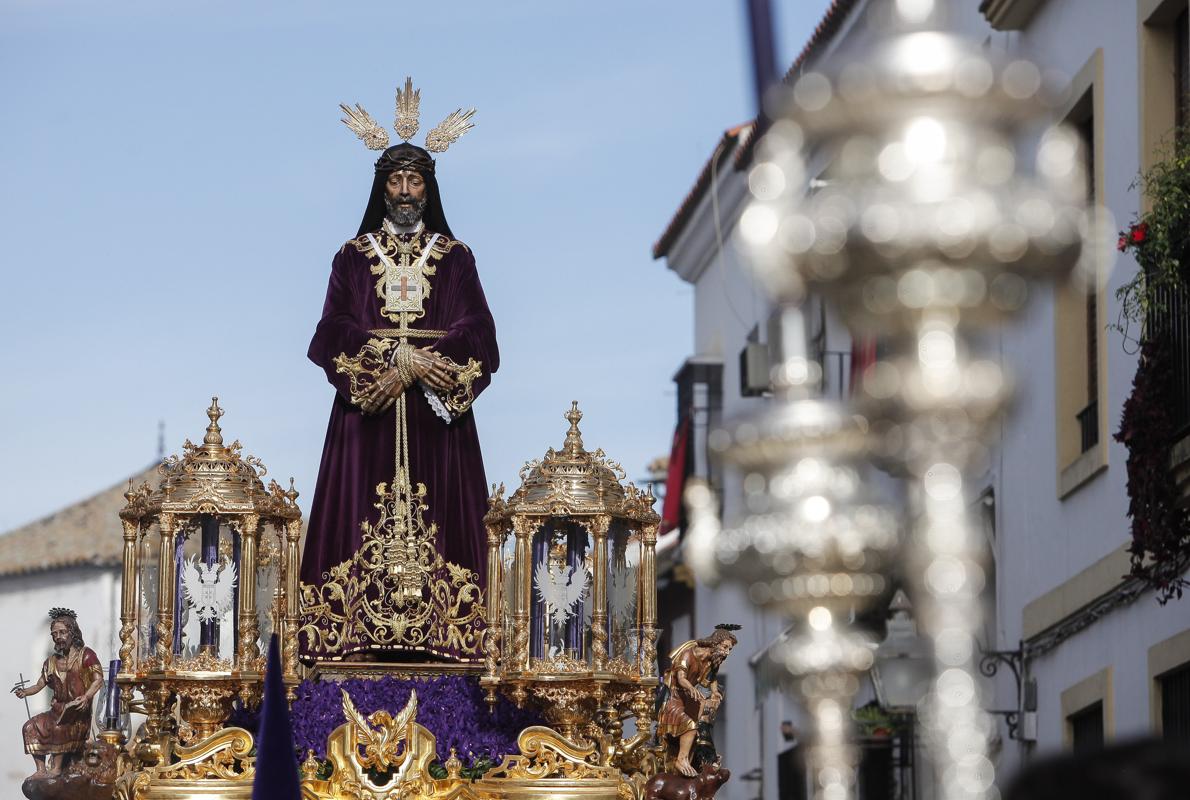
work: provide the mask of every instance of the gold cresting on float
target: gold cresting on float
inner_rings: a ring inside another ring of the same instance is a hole
[[[374,524],[363,522],[362,546],[351,559],[331,568],[321,585],[301,584],[301,601],[303,652],[316,656],[321,661],[336,661],[359,650],[404,650],[454,656],[461,661],[480,661],[485,618],[482,593],[476,573],[444,560],[436,548],[436,526],[424,521],[426,489],[421,483],[413,490],[403,472],[393,482],[391,489],[382,483],[378,488],[380,519]]]
[[[298,620],[297,570],[301,517],[292,483],[287,491],[274,481],[264,486],[265,467],[258,458],[243,455],[239,441],[225,446],[218,421],[223,413],[215,397],[207,413],[210,420],[201,446],[186,440],[182,455],[166,458],[158,470],[163,478],[157,487],[130,485],[121,515],[124,533],[119,686],[124,708],[147,718],[130,747],[132,762],[118,781],[115,797],[121,800],[193,797],[251,797],[253,737],[246,730],[225,726],[237,698],[247,707],[258,705],[263,683],[265,645],[274,631],[280,635],[284,681],[291,688],[298,682],[296,639]]]
[[[488,629],[485,644],[485,673],[480,680],[492,703],[500,691],[519,705],[531,702],[541,709],[551,725],[570,741],[597,743],[604,759],[629,773],[648,773],[644,743],[651,726],[657,677],[655,546],[659,519],[650,493],[621,482],[625,472],[600,451],[586,451],[578,424],[582,417],[576,401],[565,417],[570,424],[563,447],[523,466],[520,487],[505,500],[503,485],[494,490],[484,522],[488,532]],[[640,733],[627,742],[621,739],[623,721],[634,716]]]
[[[508,756],[477,780],[461,776],[462,764],[454,750],[442,764],[446,775],[434,778],[429,767],[437,761],[435,736],[416,721],[417,695],[413,692],[405,708],[394,717],[384,710],[366,717],[358,711],[344,690],[343,711],[347,721],[330,735],[327,752],[330,773],[320,772],[324,765],[312,757],[302,765],[302,800],[396,800],[415,797],[425,800],[604,800],[634,800],[640,796],[640,782],[627,782],[595,744],[570,742],[548,727],[529,727],[518,736],[519,754]]]

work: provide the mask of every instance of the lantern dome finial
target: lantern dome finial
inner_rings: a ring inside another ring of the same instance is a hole
[[[220,427],[218,421],[224,413],[218,403],[218,397],[212,397],[212,403],[206,412],[210,420],[204,439],[204,444],[213,447],[221,447],[223,444],[223,440]]]
[[[568,453],[575,454],[582,452],[584,448],[582,437],[578,425],[583,416],[577,401],[572,401],[571,409],[563,416],[570,423],[570,427],[567,433],[563,449]]]

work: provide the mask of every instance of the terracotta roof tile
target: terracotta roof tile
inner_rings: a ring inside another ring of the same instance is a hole
[[[127,478],[109,488],[38,520],[0,535],[0,577],[82,566],[114,567],[122,564],[123,530],[118,514],[126,502],[124,495],[128,485]],[[156,487],[160,480],[155,463],[131,477],[135,487],[144,482]],[[307,522],[303,517],[299,551],[303,551]]]
[[[653,258],[658,259],[666,255],[682,231],[703,196],[710,186],[712,175],[712,167],[722,162],[731,150],[731,146],[753,125],[749,122],[734,127],[725,131],[711,156],[705,164],[693,186],[681,204],[664,231],[653,247]]]
[[[99,493],[38,520],[0,535],[0,577],[77,566],[118,566],[122,560],[122,525],[117,513],[126,503],[124,496],[128,483],[127,479]],[[153,465],[131,477],[137,486],[145,480],[155,485],[157,464]]]
[[[846,19],[850,11],[858,4],[860,0],[833,0],[813,33],[783,78],[784,83],[791,84],[797,77],[801,69],[834,35]],[[762,125],[753,127],[743,139],[736,153],[734,165],[736,169],[744,169],[750,164],[756,142],[768,126]]]

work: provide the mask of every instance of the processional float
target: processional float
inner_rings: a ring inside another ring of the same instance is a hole
[[[158,485],[129,486],[121,516],[124,534],[120,653],[116,680],[124,725],[102,732],[114,799],[250,798],[255,774],[255,737],[237,722],[252,716],[261,701],[268,638],[275,633],[281,642],[283,680],[291,698],[300,679],[360,678],[419,675],[460,669],[479,683],[493,706],[501,696],[540,711],[550,725],[522,729],[512,752],[481,775],[465,775],[458,753],[439,754],[433,733],[419,724],[416,690],[404,707],[362,713],[342,689],[343,723],[328,736],[325,760],[308,756],[299,767],[306,800],[405,798],[639,798],[668,796],[674,781],[717,787],[728,774],[720,769],[695,778],[664,774],[664,749],[651,741],[657,679],[654,553],[658,520],[651,494],[623,481],[624,471],[601,452],[584,449],[577,402],[565,416],[570,425],[563,445],[523,468],[521,485],[506,499],[503,486],[493,492],[485,521],[489,540],[488,594],[475,604],[484,661],[463,664],[389,663],[325,664],[327,675],[299,661],[299,632],[322,611],[323,595],[298,592],[300,520],[296,489],[263,482],[266,467],[236,442],[225,444],[219,421],[224,411],[213,399],[203,442],[163,461]],[[390,614],[440,613],[434,578],[452,570],[424,552],[429,532],[424,525],[384,526],[384,514],[373,528],[383,545],[372,568],[385,574],[417,577]],[[431,624],[423,644],[428,652],[459,632]],[[417,494],[396,492],[407,504]],[[625,740],[625,724],[636,728]]]

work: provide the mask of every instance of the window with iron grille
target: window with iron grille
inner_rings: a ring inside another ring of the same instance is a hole
[[[1190,742],[1190,663],[1158,677],[1161,702],[1162,737],[1168,741]]]
[[[1097,444],[1099,439],[1098,391],[1098,289],[1097,280],[1093,280],[1087,288],[1085,303],[1086,338],[1085,342],[1087,385],[1087,405],[1077,414],[1080,431],[1081,452],[1086,452]],[[1095,176],[1095,152],[1094,119],[1093,113],[1077,125],[1084,142],[1085,169],[1087,177],[1087,202],[1094,204],[1096,195]]]
[[[1103,706],[1102,702],[1097,702],[1069,716],[1067,720],[1070,727],[1072,750],[1076,753],[1083,753],[1092,752],[1102,749],[1104,742],[1104,731]]]
[[[1174,425],[1180,436],[1190,427],[1190,292],[1183,286],[1168,286],[1160,292],[1155,311],[1149,314],[1146,324],[1149,335],[1166,337],[1170,346],[1171,367],[1173,371],[1174,397],[1169,409]],[[1180,136],[1185,136],[1190,125],[1190,12],[1183,10],[1174,23],[1174,97],[1175,119]]]

